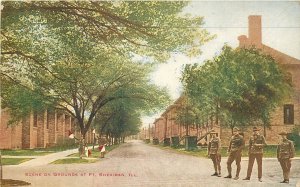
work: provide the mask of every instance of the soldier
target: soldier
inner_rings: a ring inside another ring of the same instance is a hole
[[[229,156],[228,157],[227,164],[228,176],[224,177],[227,178],[232,178],[231,170],[232,171],[231,165],[234,160],[235,160],[237,166],[236,175],[234,179],[234,180],[238,180],[239,179],[239,175],[241,168],[241,162],[242,150],[244,146],[245,143],[243,138],[244,137],[239,134],[239,129],[236,127],[234,127],[233,130],[233,135],[231,138],[230,143],[228,149]]]
[[[284,180],[281,182],[279,183],[289,183],[289,177],[291,165],[291,160],[294,156],[295,155],[295,151],[294,147],[293,142],[287,139],[287,134],[284,130],[283,132],[279,133],[280,136],[281,134],[282,140],[278,145],[277,150],[277,158],[280,163],[281,167],[282,167]]]
[[[256,159],[258,167],[258,178],[259,182],[262,182],[262,165],[263,149],[264,145],[266,145],[265,137],[264,136],[259,134],[259,131],[260,129],[256,127],[253,127],[253,136],[250,137],[249,144],[249,148],[248,153],[249,157],[248,164],[247,176],[242,180],[250,180],[251,175],[254,162],[255,158]]]
[[[214,165],[215,173],[210,176],[216,176],[221,177],[221,164],[220,166],[221,158],[220,150],[221,144],[220,139],[216,136],[217,132],[213,130],[209,133],[211,134],[211,139],[208,145],[208,154],[209,156],[212,160]]]

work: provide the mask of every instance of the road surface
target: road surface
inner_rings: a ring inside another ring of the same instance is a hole
[[[211,160],[204,158],[200,158],[187,155],[179,154],[173,151],[163,150],[155,146],[147,145],[140,141],[131,141],[131,142],[123,144],[106,155],[106,158],[102,159],[98,162],[91,164],[79,164],[57,165],[48,164],[43,166],[4,166],[4,178],[11,178],[30,182],[32,186],[55,187],[65,187],[100,186],[121,187],[126,186],[131,187],[135,186],[142,187],[154,187],[159,186],[164,187],[169,186],[190,187],[238,187],[248,187],[252,186],[259,187],[281,187],[300,186],[300,159],[292,161],[292,166],[290,184],[279,184],[282,179],[282,174],[280,166],[276,159],[265,159],[263,162],[263,182],[258,182],[257,177],[257,167],[255,162],[251,181],[242,181],[246,174],[247,166],[247,159],[242,159],[242,168],[239,180],[228,179],[222,178],[227,175],[226,162],[226,158],[222,158],[221,167],[222,165],[222,177],[216,177],[210,176],[213,172],[213,168]],[[235,165],[233,162],[233,174],[235,174]]]

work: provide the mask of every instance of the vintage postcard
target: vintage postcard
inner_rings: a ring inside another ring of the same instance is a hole
[[[236,0],[170,1],[84,1],[9,1],[1,0],[1,74],[0,91],[1,95],[0,136],[0,186],[67,187],[93,186],[128,187],[136,186],[141,187],[190,187],[239,187],[300,186],[300,2],[279,0],[257,1]]]

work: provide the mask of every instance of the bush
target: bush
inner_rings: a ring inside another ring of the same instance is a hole
[[[300,132],[300,128],[299,127],[297,128],[295,127],[292,131],[292,133],[290,134],[288,134],[288,139],[292,140],[294,142],[295,146],[295,147],[300,148],[300,134],[299,136]]]

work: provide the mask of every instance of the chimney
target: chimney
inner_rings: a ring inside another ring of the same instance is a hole
[[[248,42],[248,38],[244,35],[242,35],[238,37],[239,43],[239,47],[246,47],[248,43],[246,42]]]
[[[253,46],[254,45],[258,45],[258,46],[262,44],[262,35],[261,20],[261,16],[259,15],[252,15],[248,17],[248,24],[249,22],[248,31],[249,39]]]

